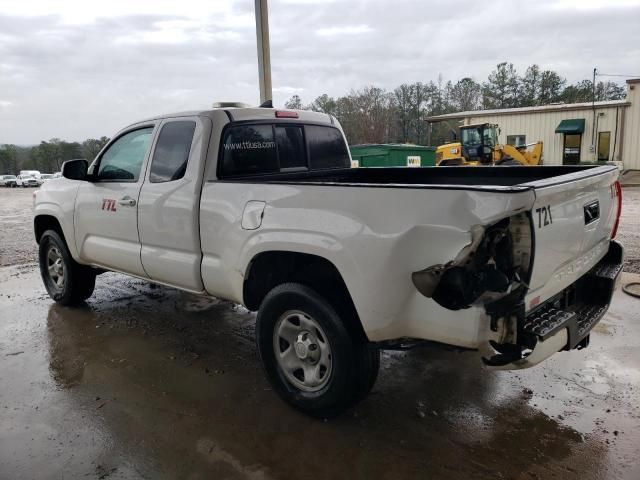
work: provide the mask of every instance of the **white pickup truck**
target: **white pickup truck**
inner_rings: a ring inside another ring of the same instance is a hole
[[[621,194],[616,167],[446,167],[427,169],[402,168],[350,169],[350,155],[338,120],[322,113],[259,108],[222,108],[163,116],[132,124],[114,136],[90,166],[83,159],[65,162],[61,180],[47,183],[35,194],[35,232],[43,281],[52,299],[64,305],[80,303],[93,293],[97,273],[108,269],[195,293],[228,299],[258,313],[256,323],[258,351],[270,382],[285,401],[313,416],[334,416],[366,396],[376,380],[380,348],[407,348],[420,343],[445,344],[476,350],[489,368],[517,369],[532,366],[558,351],[587,347],[590,331],[607,310],[622,266],[623,250],[614,238],[621,209]]]
[[[37,178],[31,174],[21,174],[16,177],[15,181],[16,187],[20,187],[24,188],[31,187],[37,187],[41,185],[41,183],[38,178]]]

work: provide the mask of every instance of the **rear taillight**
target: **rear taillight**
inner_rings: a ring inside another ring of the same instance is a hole
[[[622,190],[619,181],[616,181],[612,187],[612,192],[616,199],[617,203],[617,209],[614,226],[613,227],[611,238],[615,238],[618,230],[619,222],[621,214],[622,206]]]

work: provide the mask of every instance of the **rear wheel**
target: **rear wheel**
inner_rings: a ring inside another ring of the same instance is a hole
[[[274,389],[285,401],[300,411],[316,417],[331,417],[341,413],[365,397],[375,383],[379,366],[379,350],[358,336],[351,335],[336,310],[325,298],[309,287],[294,282],[277,286],[267,294],[260,307],[256,324],[258,349],[266,374]]]
[[[96,274],[91,268],[77,263],[72,259],[65,242],[56,231],[48,230],[41,237],[39,245],[39,263],[41,275],[46,289],[51,298],[62,305],[75,305],[89,298],[94,291]]]

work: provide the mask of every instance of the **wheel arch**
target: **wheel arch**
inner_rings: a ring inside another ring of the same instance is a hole
[[[57,232],[66,243],[66,239],[61,225],[59,221],[55,216],[48,214],[41,214],[34,217],[34,232],[36,243],[40,244],[40,240],[45,231],[49,230],[53,230]]]
[[[258,309],[262,301],[268,292],[278,285],[289,282],[301,283],[308,286],[327,298],[345,321],[345,325],[352,333],[363,339],[367,338],[349,290],[340,272],[333,262],[324,257],[315,254],[277,250],[261,252],[255,255],[248,264],[245,272],[243,286],[243,303],[250,310],[254,311]]]
[[[39,244],[43,234],[48,230],[53,230],[57,232],[65,243],[72,257],[75,261],[79,261],[78,254],[73,234],[73,227],[65,224],[59,217],[52,212],[47,210],[36,211],[33,222],[35,241]]]

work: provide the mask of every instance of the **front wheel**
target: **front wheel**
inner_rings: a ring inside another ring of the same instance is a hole
[[[46,230],[39,241],[39,263],[41,275],[46,289],[51,298],[62,305],[76,305],[90,297],[94,290],[96,274],[91,268],[77,263],[73,260],[65,242],[56,231]]]
[[[260,307],[256,323],[258,349],[266,374],[274,389],[285,401],[300,411],[316,417],[330,417],[338,415],[362,399],[371,389],[377,376],[379,365],[379,350],[349,331],[333,306],[313,289],[297,283],[289,283],[277,286],[267,294]]]

